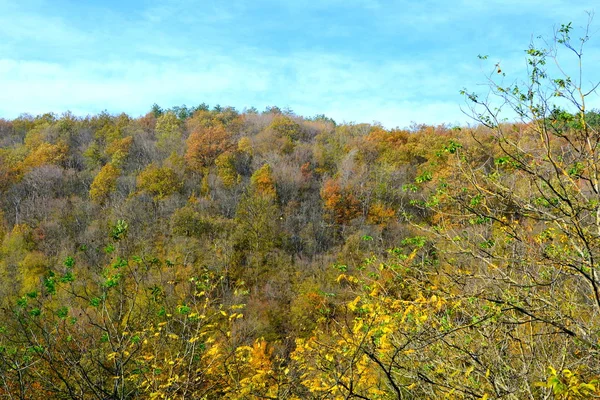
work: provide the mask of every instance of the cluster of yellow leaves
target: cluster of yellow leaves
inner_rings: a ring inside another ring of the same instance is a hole
[[[232,399],[261,398],[279,398],[280,391],[285,384],[285,372],[273,363],[273,351],[264,339],[258,339],[250,346],[240,346],[235,351],[234,360],[235,373],[231,375],[230,385],[227,389],[227,393],[223,398]]]
[[[233,154],[229,153],[223,153],[215,159],[215,164],[217,167],[217,171],[218,175],[221,179],[226,187],[231,187],[237,184],[241,181],[241,177],[237,172],[234,163],[234,158]]]
[[[92,201],[99,204],[104,203],[112,192],[116,189],[116,182],[121,173],[120,169],[110,163],[102,167],[94,179],[91,185],[89,194]]]
[[[581,374],[564,368],[561,372],[552,367],[548,367],[548,377],[546,382],[540,382],[535,385],[551,389],[556,399],[565,400],[573,400],[595,398],[600,397],[600,379],[597,378],[585,381]]]
[[[128,136],[121,139],[115,139],[107,146],[106,150],[106,154],[111,157],[111,163],[118,167],[122,165],[129,153],[133,140],[133,136]]]
[[[32,149],[22,162],[21,167],[22,172],[25,172],[30,169],[44,165],[55,165],[60,163],[65,159],[68,148],[67,145],[61,143],[57,144],[52,144],[44,142]]]
[[[39,283],[40,276],[43,276],[49,265],[49,260],[41,251],[32,251],[27,253],[23,259],[19,264],[19,273],[22,278],[22,292],[25,293],[29,292],[35,289]]]
[[[251,141],[247,136],[243,136],[238,142],[237,147],[237,151],[251,155],[253,154],[253,150]]]
[[[172,112],[166,112],[157,119],[155,129],[157,137],[157,147],[166,153],[169,154],[177,149],[181,140],[182,134],[182,124],[178,117]]]
[[[301,129],[300,125],[289,117],[281,115],[274,118],[269,127],[269,128],[273,130],[281,137],[287,137],[292,140],[298,140],[301,133]]]
[[[137,186],[140,191],[149,193],[156,200],[160,200],[177,192],[183,186],[183,182],[175,171],[171,168],[166,166],[160,167],[154,164],[149,164],[137,177]]]
[[[461,345],[472,339],[457,337],[454,332],[461,332],[476,322],[452,317],[454,310],[464,307],[463,301],[450,295],[439,288],[411,278],[410,274],[417,252],[413,250],[409,255],[399,257],[398,262],[376,264],[372,261],[354,272],[343,272],[338,278],[338,283],[356,288],[360,294],[345,304],[345,314],[333,321],[323,321],[308,339],[298,339],[292,357],[299,372],[302,385],[316,398],[344,399],[349,397],[368,398],[484,398],[494,391],[489,379],[491,373],[475,363],[469,363],[461,351],[453,352],[454,341]]]
[[[255,171],[251,178],[251,182],[255,191],[260,195],[269,198],[274,198],[276,195],[275,183],[272,174],[272,170],[270,164],[264,164],[262,167]]]

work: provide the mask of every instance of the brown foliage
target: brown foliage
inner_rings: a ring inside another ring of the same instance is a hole
[[[185,155],[185,159],[189,169],[194,171],[199,172],[204,168],[211,166],[220,154],[234,148],[231,135],[227,131],[224,126],[219,124],[217,125],[199,128],[191,133],[187,141],[187,149]]]
[[[324,202],[324,207],[330,214],[331,219],[336,223],[342,225],[347,223],[361,215],[361,211],[360,202],[355,198],[353,194],[341,188],[337,180],[331,179],[325,180],[325,182],[321,191],[321,196]]]

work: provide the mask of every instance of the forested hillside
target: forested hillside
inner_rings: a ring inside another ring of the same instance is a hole
[[[416,125],[408,129],[386,129],[376,124],[338,124],[325,116],[305,118],[273,106],[263,112],[216,106],[153,108],[141,118],[104,113],[85,117],[47,114],[0,121],[0,398],[130,399],[137,398],[233,399],[590,398],[600,396],[600,282],[598,259],[600,251],[600,116],[584,107],[587,94],[579,81],[547,78],[544,67],[548,53],[531,48],[528,53],[532,74],[524,86],[491,84],[491,89],[511,106],[520,122],[503,121],[495,109],[475,94],[465,92],[478,122],[462,127]],[[551,102],[552,98],[572,100],[566,108]],[[560,32],[565,43],[570,44],[568,25]]]

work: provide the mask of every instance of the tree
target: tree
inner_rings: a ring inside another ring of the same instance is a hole
[[[324,202],[325,211],[329,212],[331,220],[337,224],[342,225],[347,223],[361,215],[360,202],[352,194],[345,190],[343,190],[337,180],[331,179],[325,180],[325,182],[321,191],[321,195]]]
[[[111,193],[115,190],[117,178],[121,175],[121,171],[111,163],[109,163],[102,167],[92,182],[89,193],[90,198],[94,203],[102,204],[107,201]]]
[[[230,188],[240,182],[241,178],[237,171],[235,167],[235,158],[234,154],[228,152],[226,153],[221,153],[215,160],[215,164],[217,167],[217,172],[219,177],[222,181],[225,187]]]
[[[434,227],[423,227],[440,239],[438,247],[446,253],[444,272],[460,291],[470,294],[474,299],[498,307],[496,328],[507,340],[505,352],[491,356],[492,371],[503,384],[495,384],[497,394],[518,393],[522,397],[535,397],[550,391],[568,398],[569,384],[559,370],[576,371],[574,382],[594,381],[600,374],[598,362],[600,335],[597,328],[600,323],[600,270],[600,128],[595,117],[586,107],[598,84],[587,84],[584,78],[583,47],[589,40],[589,23],[576,44],[571,37],[573,30],[571,23],[561,26],[549,48],[544,49],[532,44],[527,51],[528,78],[506,87],[502,81],[506,73],[496,65],[489,77],[490,94],[485,96],[464,90],[473,117],[483,126],[471,131],[471,138],[465,138],[459,143],[449,143],[443,151],[453,156],[449,159],[457,179],[448,178],[441,181],[425,204],[437,214]],[[562,67],[562,49],[575,57],[575,72],[570,74]],[[597,394],[598,388],[594,382],[586,389]],[[553,70],[546,63],[556,61],[557,68]],[[507,109],[508,118],[517,118],[515,122],[502,118]]]
[[[77,266],[79,255],[66,257],[62,265],[54,265],[43,275],[42,283],[19,299],[8,309],[0,334],[0,396],[28,399],[56,398],[75,399],[100,398],[120,399],[143,398],[221,398],[230,390],[235,394],[228,372],[241,370],[248,359],[257,370],[267,362],[264,352],[249,350],[234,343],[233,327],[243,316],[243,304],[235,302],[228,306],[223,305],[220,289],[221,276],[202,268],[192,272],[187,266],[164,260],[122,254],[118,247],[128,231],[128,223],[119,220],[110,231],[111,240],[106,251],[110,256],[97,277],[80,278],[85,269]],[[236,377],[240,384],[253,387],[245,375]],[[173,282],[180,279],[185,283],[176,288]],[[243,286],[235,285],[236,293],[245,291]],[[244,295],[239,293],[235,299],[242,300]]]
[[[157,148],[167,155],[173,152],[181,152],[182,136],[182,125],[180,120],[174,112],[170,111],[161,115],[157,118],[155,130],[157,138]]]
[[[58,144],[54,145],[46,142],[44,142],[32,150],[23,161],[21,170],[26,171],[32,168],[48,164],[59,164],[64,160],[68,149],[66,145],[62,144]]]
[[[422,237],[409,237],[382,257],[370,257],[354,268],[340,264],[333,265],[339,270],[338,283],[355,296],[324,316],[310,337],[297,340],[297,347],[291,356],[301,378],[301,385],[316,398],[469,398],[487,398],[494,394],[494,377],[487,368],[486,358],[477,359],[489,333],[484,330],[497,311],[493,308],[480,309],[477,304],[466,303],[461,295],[446,293],[443,287],[438,285],[435,258],[426,239]]]
[[[154,200],[160,200],[173,194],[180,190],[183,185],[182,181],[174,170],[168,167],[159,167],[154,164],[149,164],[137,177],[137,187],[142,192],[146,192],[153,196]]]
[[[253,191],[260,196],[270,199],[274,199],[276,195],[275,183],[273,179],[272,172],[271,168],[269,164],[264,164],[262,167],[255,171],[251,177],[252,191]]]
[[[233,148],[234,144],[231,141],[231,136],[222,124],[217,124],[211,126],[198,128],[197,130],[193,131],[187,140],[187,149],[185,155],[185,159],[190,169],[198,172],[207,167],[211,166],[217,157],[222,153]]]
[[[126,159],[129,154],[130,149],[133,142],[133,136],[128,136],[122,139],[114,140],[106,149],[106,154],[111,157],[111,162],[114,166],[118,167],[122,166]]]
[[[162,114],[163,116],[164,111],[158,104],[154,103],[151,108],[150,114],[151,113],[155,118],[159,118]]]
[[[240,243],[240,247],[252,251],[248,256],[256,257],[260,258],[273,249],[279,240],[279,211],[273,197],[260,194],[256,192],[251,192],[244,195],[241,199],[236,210],[237,236]]]

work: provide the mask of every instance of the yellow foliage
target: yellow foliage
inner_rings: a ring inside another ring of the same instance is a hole
[[[129,154],[130,148],[133,142],[133,136],[128,136],[124,138],[112,141],[107,147],[105,153],[111,157],[111,163],[117,167],[121,165]]]
[[[24,139],[24,143],[26,148],[31,151],[35,149],[45,142],[44,134],[41,132],[42,128],[47,128],[50,124],[45,124],[36,127],[27,132]]]
[[[255,171],[251,178],[251,183],[255,191],[259,194],[265,197],[272,198],[276,196],[275,182],[272,176],[272,170],[269,164],[264,164],[262,167]]]
[[[147,192],[153,196],[155,200],[161,200],[177,192],[183,185],[183,183],[176,172],[172,169],[168,167],[159,167],[154,164],[150,164],[143,170],[139,174],[137,178],[137,186],[140,191]]]
[[[103,166],[94,179],[91,185],[89,194],[92,201],[99,204],[104,203],[112,192],[116,189],[116,185],[117,179],[120,175],[121,171],[116,167],[110,163]]]
[[[54,145],[46,142],[44,142],[31,151],[22,164],[24,169],[32,168],[48,164],[59,164],[64,160],[68,149],[65,144],[58,144]]]
[[[155,129],[157,137],[157,147],[168,154],[178,150],[182,135],[182,124],[178,117],[172,112],[167,112],[159,117],[157,120]]]
[[[240,182],[241,178],[237,172],[234,163],[234,156],[230,153],[221,153],[215,160],[215,164],[217,167],[218,175],[221,179],[226,187],[231,187],[235,185]]]
[[[600,396],[600,379],[597,377],[586,381],[582,375],[577,371],[572,371],[568,369],[564,369],[560,372],[552,367],[548,367],[548,377],[546,382],[538,382],[536,386],[550,388],[556,399],[567,400],[575,400],[593,398]]]
[[[46,271],[49,265],[48,257],[40,251],[32,251],[27,253],[23,259],[19,264],[19,268],[22,281],[22,290],[24,293],[32,291],[39,286],[39,283],[43,275]]]
[[[244,136],[238,141],[237,147],[238,151],[251,155],[253,154],[252,142],[251,141],[248,137]]]
[[[286,137],[294,141],[299,139],[301,132],[301,128],[299,124],[287,116],[280,115],[275,117],[269,127],[271,129],[277,133],[281,137]]]

